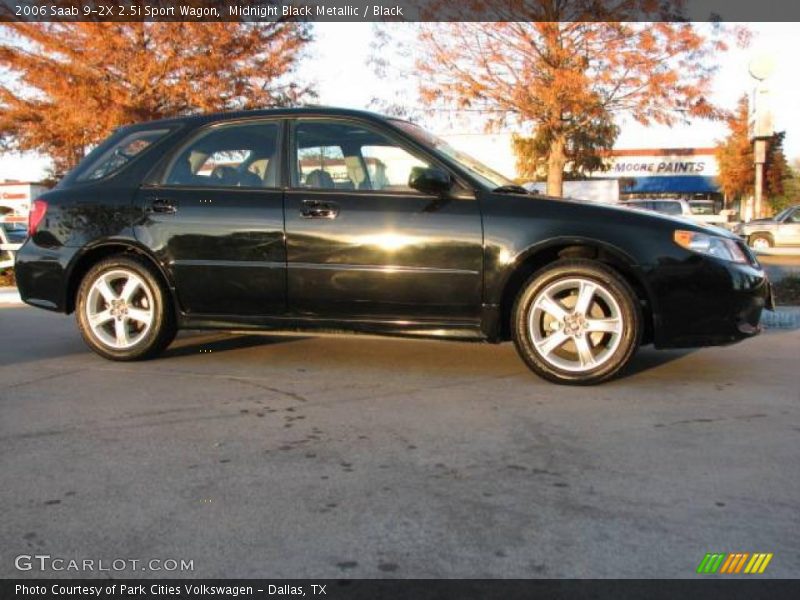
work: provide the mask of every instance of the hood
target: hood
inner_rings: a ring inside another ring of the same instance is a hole
[[[737,239],[737,236],[727,229],[709,224],[700,223],[683,216],[671,216],[640,208],[611,204],[592,202],[576,199],[549,199],[576,206],[590,207],[611,218],[624,218],[623,215],[635,214],[641,225],[649,224],[662,227],[673,227],[677,229],[684,229],[702,232],[712,235]]]

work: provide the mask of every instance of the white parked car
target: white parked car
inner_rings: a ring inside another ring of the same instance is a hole
[[[652,211],[671,216],[681,216],[702,224],[720,226],[726,226],[733,211],[724,210],[716,213],[716,207],[713,200],[656,199],[643,198],[628,200],[621,202],[622,206]]]
[[[739,224],[733,231],[744,238],[750,246],[757,250],[763,251],[775,246],[779,247],[786,246],[800,246],[800,204],[786,208],[772,218],[755,219],[748,222]]]

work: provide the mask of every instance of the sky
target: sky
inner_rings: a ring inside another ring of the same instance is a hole
[[[319,93],[318,104],[354,108],[370,108],[370,101],[375,97],[392,99],[398,91],[404,93],[410,104],[417,105],[412,82],[403,80],[387,81],[378,78],[366,61],[372,50],[376,25],[371,23],[316,23],[314,27],[315,39],[309,48],[307,59],[298,70],[297,78],[314,83]],[[753,23],[748,25],[753,34],[750,46],[744,50],[734,47],[719,56],[720,68],[715,79],[712,101],[731,110],[741,95],[752,91],[755,82],[747,72],[752,57],[771,56],[776,67],[768,80],[776,130],[786,131],[785,148],[788,160],[800,159],[800,80],[797,69],[798,53],[800,49],[800,23]],[[616,148],[689,147],[709,147],[726,135],[726,126],[719,122],[695,121],[685,126],[645,128],[628,119],[620,118],[621,133],[616,144]],[[0,181],[10,179],[34,181],[44,177],[47,161],[34,155],[5,154],[0,162]],[[407,65],[413,62],[413,25],[397,24],[390,26],[395,37],[405,42],[406,53],[389,48],[385,57],[389,65]],[[481,133],[482,126],[463,121],[459,124],[442,121],[431,125],[437,134]]]

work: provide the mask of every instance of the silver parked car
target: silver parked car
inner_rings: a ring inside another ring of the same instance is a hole
[[[620,202],[620,206],[652,211],[671,216],[679,216],[701,224],[722,227],[727,227],[731,210],[717,211],[713,200],[689,200],[673,198],[658,199],[654,198],[637,198]]]
[[[785,209],[772,218],[756,219],[737,225],[734,232],[744,238],[751,247],[757,250],[765,250],[772,247],[789,246],[800,246],[800,204]]]

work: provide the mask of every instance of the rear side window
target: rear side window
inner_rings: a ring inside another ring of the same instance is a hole
[[[168,133],[169,129],[156,129],[136,132],[126,135],[85,168],[77,180],[82,181],[92,181],[107,177],[121,170],[124,166],[149,147]]]
[[[260,121],[216,126],[202,133],[179,152],[168,171],[164,182],[169,185],[192,187],[227,187],[278,188],[279,123],[272,121]]]

